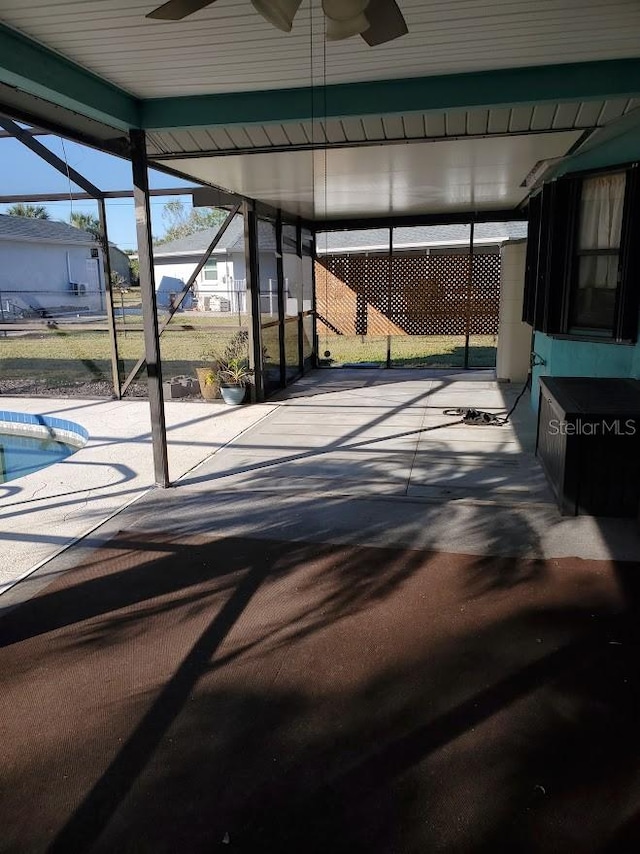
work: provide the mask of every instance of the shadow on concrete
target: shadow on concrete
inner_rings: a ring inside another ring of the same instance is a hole
[[[618,832],[638,842],[632,818],[640,807],[638,578],[639,566],[572,560],[546,562],[514,558],[502,560],[411,550],[239,538],[176,537],[135,531],[124,534],[0,620],[5,796],[0,810],[6,851],[204,851],[218,850],[304,852],[477,851],[599,851],[614,843]]]

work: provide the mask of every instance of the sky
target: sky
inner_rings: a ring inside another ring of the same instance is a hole
[[[0,196],[55,193],[69,193],[70,185],[67,176],[60,173],[18,141],[11,138],[0,138]],[[131,162],[52,135],[38,136],[38,140],[101,190],[132,190]],[[136,241],[133,199],[106,199],[108,238],[122,249],[136,249]],[[97,215],[97,204],[92,201],[67,201],[61,202],[42,202],[49,212],[51,219],[68,222],[71,211]],[[164,197],[151,197],[152,229],[154,237],[161,238],[166,230],[162,215],[163,208],[167,201],[181,199],[187,210],[191,210],[191,195]],[[195,182],[187,182],[150,169],[149,178],[150,186],[155,189],[166,189],[195,186]],[[0,213],[4,213],[10,205],[0,203]],[[72,192],[82,192],[81,188],[71,183]]]

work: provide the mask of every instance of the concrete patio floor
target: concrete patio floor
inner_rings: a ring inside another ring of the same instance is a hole
[[[10,397],[3,394],[1,406],[4,410],[47,415],[74,421],[87,429],[90,438],[86,446],[61,462],[24,477],[0,485],[0,542],[3,550],[0,565],[0,593],[72,543],[86,535],[153,487],[154,479],[148,402],[143,400],[90,400]],[[167,402],[165,406],[170,478],[175,481],[248,427],[273,410],[270,404],[232,409],[218,404]]]
[[[443,415],[443,409],[470,406],[505,415],[521,388],[495,382],[491,371],[336,369],[314,371],[265,404],[233,408],[199,403],[166,402],[170,474],[179,489],[154,490],[148,403],[141,401],[93,401],[3,398],[3,408],[67,417],[80,423],[91,433],[88,446],[61,463],[0,487],[1,592],[83,537],[88,547],[122,525],[117,514],[112,527],[106,521],[134,501],[132,512],[139,523],[148,517],[154,529],[156,513],[162,513],[169,531],[214,530],[232,535],[289,537],[452,550],[474,554],[518,554],[547,557],[570,556],[631,560],[640,554],[638,526],[628,520],[560,517],[535,455],[535,416],[525,393],[507,426],[479,427],[456,424],[457,417]]]
[[[519,390],[495,385],[488,374],[357,370],[314,372],[271,403],[269,413],[246,407],[244,430],[167,490],[152,489],[0,597],[0,758],[5,786],[0,817],[7,852],[208,852],[218,850],[369,854],[444,852],[624,852],[640,847],[639,664],[640,538],[635,521],[559,517],[533,456],[534,419],[525,396],[509,428],[433,427],[449,421],[440,410],[454,405],[507,410]]]

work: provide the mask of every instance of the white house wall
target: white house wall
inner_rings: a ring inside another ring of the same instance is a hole
[[[196,262],[171,262],[165,263],[157,259],[154,262],[154,270],[156,287],[161,280],[165,276],[181,280],[184,283],[186,283],[196,266]]]
[[[104,277],[101,258],[91,259],[91,246],[56,244],[40,244],[24,241],[1,240],[0,245],[0,290],[4,308],[8,301],[20,308],[50,308],[67,307],[87,308],[98,311],[104,308]],[[75,293],[69,282],[75,282],[83,286],[84,293]],[[88,261],[94,265],[94,272],[88,268]]]
[[[240,253],[235,253],[231,255],[213,255],[212,259],[218,261],[220,278],[216,280],[208,280],[204,278],[204,269],[197,277],[195,287],[196,292],[201,298],[200,307],[206,306],[205,299],[212,296],[227,297],[233,302],[232,296],[236,291],[245,292],[246,288],[246,271],[244,255]],[[164,276],[180,280],[184,284],[188,281],[196,267],[198,262],[192,259],[181,261],[170,259],[166,260],[156,257],[154,261],[154,269],[156,289]],[[267,256],[265,264],[270,263]],[[272,265],[275,271],[275,259]]]
[[[303,288],[302,281],[303,274],[302,263],[302,259],[296,255],[285,252],[283,255],[283,272],[285,283],[285,312],[286,316],[296,316],[302,309]]]
[[[497,379],[515,382],[524,382],[529,374],[532,328],[522,321],[522,315],[526,254],[526,242],[522,242],[503,245],[501,252],[501,268],[499,326],[496,371]]]
[[[246,292],[246,275],[245,258],[243,253],[234,253],[229,255],[211,256],[218,261],[220,278],[216,281],[204,279],[204,269],[197,278],[195,289],[199,297],[199,305],[202,309],[210,305],[209,299],[213,296],[230,299],[233,305],[235,291]],[[312,306],[311,284],[312,278],[312,259],[306,257],[301,259],[296,255],[285,253],[283,257],[284,276],[288,291],[285,297],[285,311],[288,316],[296,315],[301,310],[310,310]],[[262,314],[277,313],[277,262],[274,252],[264,252],[259,255],[259,266]],[[170,277],[186,283],[199,263],[192,258],[182,261],[170,258],[155,257],[154,262],[156,289],[164,277]]]

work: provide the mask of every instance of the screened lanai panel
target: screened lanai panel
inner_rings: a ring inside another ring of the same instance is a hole
[[[276,234],[276,223],[274,219],[261,217],[257,220],[258,230],[259,302],[263,356],[263,365],[265,390],[267,394],[281,386],[280,364],[281,356],[280,352],[281,328],[279,317],[278,276],[278,266]]]
[[[297,229],[295,225],[285,223],[282,227],[282,240],[284,303],[284,316],[283,327],[285,358],[285,377],[288,382],[300,374],[300,315],[302,311],[303,293],[302,259],[298,252]]]
[[[305,370],[311,367],[311,362],[315,347],[314,334],[314,263],[313,259],[314,251],[314,241],[312,233],[308,229],[302,228],[301,235],[303,297],[302,302],[303,319],[302,324],[302,353]]]
[[[345,336],[376,334],[390,334],[388,318],[389,274],[389,229],[365,229],[355,231],[325,232],[317,235],[316,292],[316,302],[319,325],[325,327],[331,334]]]
[[[522,224],[499,223],[477,224],[464,223],[439,226],[420,226],[326,232],[317,236],[318,258],[316,265],[316,294],[321,352],[332,352],[327,359],[331,364],[370,363],[393,365],[474,366],[487,366],[495,364],[500,298],[500,246],[509,239],[522,237]]]

